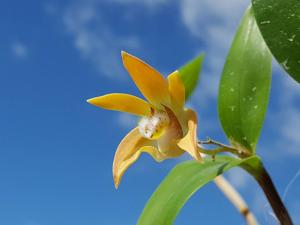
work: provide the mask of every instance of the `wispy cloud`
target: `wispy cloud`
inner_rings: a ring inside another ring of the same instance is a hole
[[[120,126],[126,129],[133,129],[136,125],[137,127],[137,124],[138,118],[135,116],[129,114],[123,113],[119,113],[117,117],[117,120],[116,120]]]
[[[300,109],[299,109],[295,107],[290,107],[288,108],[287,108],[283,111],[278,112],[279,117],[280,116],[278,119],[279,122],[281,118],[281,124],[278,124],[279,131],[280,137],[279,141],[277,141],[277,145],[279,149],[280,149],[284,152],[281,153],[288,153],[293,154],[300,155],[300,135],[299,137],[300,131],[300,122],[299,118],[300,114]]]
[[[278,137],[271,143],[274,148],[273,158],[281,157],[300,156],[300,122],[299,118],[300,112],[300,90],[299,85],[286,74],[285,75],[283,71],[275,62],[274,67],[274,75],[278,80],[278,82],[274,84],[276,88],[276,102],[273,102],[274,104],[270,106],[269,118],[267,118],[267,129],[269,129]]]
[[[63,22],[69,34],[71,34],[74,40],[74,44],[83,58],[91,62],[98,70],[101,74],[114,79],[118,79],[123,72],[120,61],[120,51],[123,49],[129,49],[133,50],[139,48],[139,40],[136,36],[117,34],[113,27],[108,25],[106,22],[106,18],[101,13],[103,10],[100,1],[76,1],[76,2],[68,6],[64,12],[63,17]]]
[[[240,168],[236,168],[231,170],[226,173],[226,176],[232,185],[239,189],[242,189],[247,187],[250,181],[251,178],[252,180],[251,176],[241,169]]]
[[[18,41],[13,43],[12,42],[11,48],[12,54],[16,57],[22,59],[26,58],[28,55],[28,49],[26,45],[23,43]]]
[[[120,51],[124,50],[136,52],[142,48],[141,37],[139,32],[130,31],[118,28],[119,25],[123,27],[130,27],[130,29],[134,29],[136,21],[139,18],[137,14],[141,11],[145,12],[145,15],[151,17],[156,9],[174,1],[169,0],[91,0],[87,1],[83,0],[76,0],[69,3],[63,11],[63,22],[67,31],[72,37],[74,41],[74,45],[79,52],[82,58],[92,63],[100,73],[100,74],[113,79],[120,79],[124,71],[120,62]],[[110,6],[117,8],[121,8],[124,10],[119,10],[112,24],[111,23],[111,17],[107,15],[106,10]],[[45,11],[53,15],[53,11],[57,12],[57,9],[50,4],[45,5]],[[173,3],[177,4],[178,0]],[[136,10],[138,8],[141,10]],[[116,26],[119,22],[120,24]]]
[[[237,27],[242,16],[249,3],[248,1],[238,0],[229,0],[225,1],[219,0],[181,0],[180,5],[181,19],[186,28],[195,39],[201,40],[201,46],[198,47],[198,52],[203,51],[205,52],[205,59],[199,85],[191,100],[196,108],[199,108],[199,115],[205,122],[200,130],[200,135],[209,136],[220,135],[221,129],[219,125],[216,111],[218,88],[221,73],[226,57]]]
[[[279,224],[274,214],[272,209],[263,193],[259,190],[253,190],[251,194],[253,195],[252,199],[252,203],[251,205],[255,215],[259,216],[261,225],[262,224],[273,225]]]
[[[207,40],[207,42],[214,42],[214,40],[218,40],[220,42],[215,44],[223,43],[224,45],[228,45],[228,41],[230,41],[233,32],[245,9],[249,3],[248,1],[234,0],[223,1],[221,0],[181,0],[181,12],[183,21],[185,24],[194,35],[202,38]],[[213,34],[222,34],[217,36]],[[214,38],[212,40],[207,38]]]
[[[225,1],[219,0],[181,0],[181,5],[180,5],[182,20],[191,34],[203,41],[206,55],[205,65],[199,90],[202,92],[198,96],[202,96],[200,100],[201,104],[206,103],[211,98],[216,98],[219,78],[226,55],[241,17],[249,3],[248,1],[234,0],[229,0]]]

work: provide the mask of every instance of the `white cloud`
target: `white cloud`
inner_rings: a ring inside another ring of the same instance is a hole
[[[230,46],[236,30],[244,12],[250,1],[238,0],[229,0],[225,1],[221,0],[180,0],[180,8],[182,21],[193,38],[201,40],[201,49],[198,49],[198,52],[205,52],[205,59],[199,85],[194,94],[191,100],[196,107],[200,109],[198,117],[205,121],[199,130],[201,136],[206,137],[220,134],[221,128],[219,125],[218,120],[217,113],[211,113],[217,111],[217,98],[219,82],[223,66],[225,62],[226,56]]]
[[[250,181],[251,178],[252,180],[252,177],[243,170],[240,168],[234,168],[236,169],[229,170],[226,174],[226,176],[232,185],[239,189],[246,188],[248,185]]]
[[[13,54],[15,57],[24,59],[25,58],[28,56],[28,49],[24,43],[20,42],[14,42],[13,44],[12,42],[11,50]]]
[[[125,7],[126,9],[119,12],[117,16],[122,23],[123,28],[127,26],[133,27],[132,20],[133,5],[135,10],[139,6],[145,13],[152,12],[159,7],[171,2],[171,0],[87,0],[77,0],[69,4],[63,13],[63,22],[69,34],[71,34],[74,39],[74,45],[79,51],[82,57],[93,64],[101,74],[114,79],[117,79],[121,77],[124,71],[120,60],[120,50],[136,51],[141,48],[141,43],[139,38],[136,34],[120,33],[120,29],[114,28],[114,25],[109,24],[110,20],[105,15],[105,10],[106,4],[114,4],[114,7]],[[57,8],[50,4],[45,4],[45,11],[49,14],[56,14]],[[153,16],[153,14],[149,14],[149,16]]]
[[[225,61],[226,55],[239,22],[249,2],[241,0],[229,0],[225,1],[221,0],[181,0],[180,4],[182,21],[194,37],[199,38],[204,43],[206,56],[204,69],[201,78],[201,83],[197,92],[196,95],[202,97],[196,101],[202,105],[208,104],[211,98],[215,99],[218,92],[218,84],[223,65]]]
[[[137,121],[138,121],[137,117],[129,114],[123,113],[119,113],[117,117],[117,119],[118,125],[122,125],[120,126],[126,129],[132,129],[137,126]]]
[[[74,44],[83,58],[92,62],[101,74],[109,77],[115,79],[119,78],[123,71],[120,60],[120,51],[123,49],[129,49],[133,50],[139,48],[140,43],[137,37],[129,35],[124,35],[116,34],[112,26],[108,26],[101,12],[102,8],[98,1],[91,1],[87,2],[81,1],[77,1],[66,9],[63,16],[63,21],[67,31],[74,37]]]
[[[224,37],[232,36],[234,30],[243,13],[249,2],[241,0],[229,0],[225,1],[221,0],[181,0],[181,12],[184,23],[194,35],[205,39],[212,38],[219,41],[224,39]],[[214,36],[214,34],[219,34],[221,35]],[[213,40],[208,40],[209,42]]]
[[[262,219],[261,220],[260,222],[263,224],[273,225],[277,225],[278,223],[277,219],[275,216],[271,207],[267,201],[265,196],[262,191],[258,190],[257,190],[253,193],[253,200],[251,204],[254,214],[258,216]]]
[[[53,16],[57,15],[58,11],[59,11],[57,6],[51,2],[46,2],[43,4],[43,8],[46,14]]]
[[[275,63],[274,66],[274,74],[278,80],[278,83],[276,83],[276,90],[278,96],[276,100],[277,106],[275,107],[270,107],[268,129],[273,130],[278,137],[273,141],[272,141],[271,145],[274,146],[276,151],[272,154],[278,157],[294,155],[300,156],[300,119],[299,121],[300,109],[299,105],[300,99],[300,91],[299,84],[292,79]]]
[[[280,130],[280,138],[283,139],[280,144],[280,141],[279,143],[279,147],[284,151],[289,153],[296,154],[300,155],[300,135],[299,137],[300,131],[300,122],[299,118],[300,114],[300,109],[298,109],[290,107],[289,109],[285,109],[283,113],[282,111],[279,115],[281,115],[282,121],[280,125],[279,124]]]

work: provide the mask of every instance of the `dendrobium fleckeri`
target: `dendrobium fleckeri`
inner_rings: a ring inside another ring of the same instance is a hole
[[[196,160],[201,161],[201,157],[197,145],[196,128],[197,130],[197,115],[193,110],[184,108],[185,100],[185,88],[178,71],[173,72],[166,79],[158,72],[146,63],[135,57],[125,52],[122,52],[122,58],[124,66],[127,70],[134,82],[148,102],[140,98],[128,94],[118,93],[109,94],[89,99],[88,102],[96,106],[111,110],[116,110],[140,116],[142,116],[137,126],[126,135],[119,145],[115,154],[113,165],[113,174],[115,186],[117,188],[123,175],[127,168],[137,160],[142,152],[148,153],[157,161],[180,156],[185,152],[189,153]]]

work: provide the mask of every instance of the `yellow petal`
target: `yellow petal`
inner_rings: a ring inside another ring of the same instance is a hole
[[[166,79],[158,72],[150,66],[141,60],[123,51],[122,50],[122,55],[123,63],[128,72],[138,88],[147,100],[154,105],[158,107],[162,104],[168,105],[169,99],[168,85]]]
[[[159,151],[167,157],[170,158],[177,157],[183,154],[184,152],[182,149],[177,146],[177,140],[182,138],[183,136],[183,132],[182,128],[178,119],[172,110],[167,107],[165,107],[165,109],[167,113],[170,120],[169,126],[166,128],[165,132],[162,137],[161,137],[157,140],[158,142]]]
[[[120,182],[123,175],[130,165],[134,163],[139,157],[142,152],[146,152],[150,154],[155,160],[160,161],[166,158],[159,152],[155,146],[155,142],[146,138],[142,137],[138,129],[139,128],[135,128],[126,135],[119,145],[117,150],[115,154],[113,165],[113,174],[115,186],[117,189],[120,183]]]
[[[118,93],[111,93],[113,94],[109,94],[93,98],[87,100],[89,103],[102,108],[110,110],[113,110],[125,112],[137,115],[144,116],[150,115],[151,109],[150,105],[145,101],[137,97],[131,95]]]
[[[161,140],[158,140],[158,144],[159,150],[166,158],[173,158],[181,156],[185,151],[182,150],[178,145],[176,140],[168,140],[166,143],[163,139],[159,139]]]
[[[174,105],[179,108],[179,109],[184,107],[185,101],[185,88],[183,83],[180,77],[179,78],[179,73],[180,72],[176,71],[174,72],[168,76],[169,92],[170,92],[171,100],[172,105]]]
[[[180,140],[178,142],[178,146],[188,153],[195,159],[199,161],[202,161],[201,156],[198,150],[197,143],[197,116],[195,112],[193,110],[189,109],[190,110],[187,110],[186,114],[188,126],[188,131],[186,135]]]

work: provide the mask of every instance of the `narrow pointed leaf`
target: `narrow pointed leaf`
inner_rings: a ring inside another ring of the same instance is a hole
[[[176,166],[169,174],[159,186],[150,199],[144,209],[137,224],[140,225],[172,225],[176,217],[180,210],[188,200],[196,191],[219,175],[236,166],[247,167],[260,166],[260,159],[255,156],[245,159],[239,159],[226,156],[218,156],[215,161],[205,158],[205,163],[201,163],[194,161],[190,161],[184,162]],[[199,212],[199,218],[201,218],[201,212]]]
[[[254,13],[257,22],[261,32],[269,48],[276,59],[287,72],[298,82],[300,82],[300,0],[252,0]]]
[[[224,67],[220,83],[218,101],[219,117],[223,128],[232,145],[234,146],[254,153],[261,129],[263,125],[264,118],[269,98],[271,78],[271,55],[261,35],[250,7],[246,12],[235,36]]]
[[[179,69],[179,74],[185,86],[185,94],[186,100],[189,98],[195,89],[197,85],[199,78],[202,66],[202,63],[204,59],[204,54],[202,54],[190,61]]]

